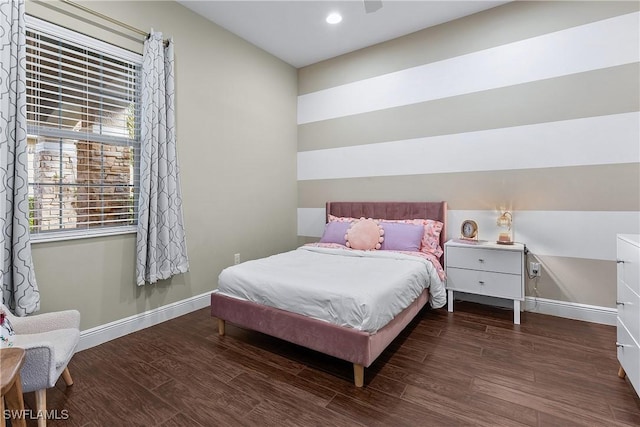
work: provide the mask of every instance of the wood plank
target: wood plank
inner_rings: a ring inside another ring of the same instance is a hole
[[[423,406],[438,414],[438,418],[445,417],[453,421],[450,423],[456,425],[460,424],[490,427],[501,426],[524,426],[525,424],[515,420],[501,416],[484,408],[479,409],[466,404],[467,400],[471,399],[475,394],[473,396],[469,393],[460,392],[458,398],[452,398],[438,393],[437,388],[430,390],[409,385],[403,396],[403,400],[407,400]]]
[[[314,395],[282,382],[266,377],[262,377],[256,373],[248,373],[235,378],[228,384],[239,391],[250,394],[254,398],[262,401],[261,408],[257,412],[265,416],[264,407],[271,407],[278,420],[289,419],[298,425],[313,424],[313,420],[323,420],[323,425],[332,425],[339,426],[349,424],[350,419],[327,409],[328,402],[316,399]]]
[[[323,413],[312,412],[310,413],[300,409],[294,402],[285,403],[280,401],[274,402],[269,399],[265,399],[258,405],[247,415],[246,420],[250,426],[286,426],[291,427],[314,426],[333,426],[337,427],[350,426],[363,426],[369,424],[362,424],[352,419],[350,419],[328,409],[324,409]]]
[[[279,376],[269,376],[250,371],[233,379],[229,384],[231,387],[250,395],[258,399],[265,396],[270,398],[273,401],[283,398],[287,401],[299,401],[304,402],[304,407],[311,405],[319,407],[325,407],[329,403],[336,393],[324,387],[316,385],[298,377],[292,376],[288,376],[284,378]]]
[[[633,411],[620,409],[612,405],[612,410],[615,420],[621,422],[636,426],[640,426],[640,401],[637,404],[637,410]]]
[[[160,425],[160,427],[205,427],[205,426],[197,422],[183,413],[180,413]]]
[[[418,425],[422,421],[426,419],[435,419],[434,425],[446,425],[446,423],[439,424],[439,420],[434,416],[437,414],[427,411],[416,414],[414,410],[410,413],[399,413],[399,411],[388,412],[383,408],[376,408],[358,399],[354,399],[338,393],[330,403],[327,408],[348,418],[350,418],[351,422],[360,423],[367,426],[377,427],[400,426],[412,427]],[[403,402],[399,398],[397,402]]]
[[[508,386],[479,378],[475,378],[472,387],[475,391],[492,396],[496,398],[535,409],[539,412],[543,412],[564,420],[579,422],[585,425],[598,425],[619,426],[624,424],[614,421],[608,411],[603,413],[598,410],[585,410],[581,408],[575,408],[570,401],[570,396],[565,396],[549,395],[546,397],[530,394],[525,391],[519,390],[516,384],[512,384]],[[539,394],[543,394],[545,390],[538,390]]]
[[[510,419],[522,424],[534,427],[538,425],[538,412],[534,409],[530,408],[526,406],[498,399],[491,396],[480,393],[474,393],[463,403],[462,410],[464,410],[464,405],[493,414],[502,419]]]
[[[157,391],[167,401],[181,408],[182,412],[202,425],[208,426],[212,425],[212,420],[215,420],[215,425],[246,425],[245,416],[261,401],[234,389],[221,382],[189,381],[172,380]]]
[[[387,377],[383,375],[375,375],[371,381],[367,383],[367,387],[371,388],[396,397],[401,397],[406,387],[406,383]]]

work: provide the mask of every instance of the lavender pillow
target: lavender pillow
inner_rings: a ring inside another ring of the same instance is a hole
[[[351,224],[351,222],[330,222],[326,224],[324,232],[322,238],[320,239],[320,243],[337,243],[342,245],[346,245],[345,235],[347,231]]]
[[[384,240],[381,245],[381,250],[414,251],[420,251],[421,243],[424,233],[424,226],[420,225],[407,223],[383,222],[380,223],[384,230]]]

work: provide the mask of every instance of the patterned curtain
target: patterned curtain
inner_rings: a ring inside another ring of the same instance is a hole
[[[3,303],[19,316],[24,316],[39,310],[40,304],[40,297],[34,273],[31,251],[29,229],[28,177],[27,167],[28,157],[27,151],[26,112],[26,52],[25,7],[24,0],[3,0],[0,4],[0,219],[2,246],[4,250],[1,277],[2,295]]]
[[[156,33],[152,31],[144,46],[142,70],[142,89],[141,100],[142,106],[140,186],[139,209],[137,236],[137,284],[153,283],[187,271],[189,267],[186,245],[176,145],[174,94],[174,64],[173,41],[168,41],[166,47],[162,39],[162,33]]]

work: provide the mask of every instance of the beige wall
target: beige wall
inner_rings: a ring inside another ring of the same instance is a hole
[[[446,200],[449,204],[449,237],[457,237],[461,221],[469,217],[480,222],[480,239],[496,240],[498,207],[513,209],[515,239],[524,242],[543,266],[542,277],[526,284],[529,296],[615,308],[615,233],[640,233],[640,168],[639,153],[640,69],[638,59],[638,2],[546,1],[517,1],[298,70],[298,241],[310,241],[322,234],[323,204],[328,200]]]
[[[140,29],[160,31],[175,41],[177,134],[190,267],[190,272],[157,284],[140,287],[135,286],[135,236],[131,235],[33,244],[34,261],[41,297],[41,312],[70,308],[80,309],[82,316],[82,329],[90,328],[210,291],[216,287],[219,271],[233,263],[233,253],[240,253],[243,261],[294,248],[297,242],[296,231],[296,112],[297,76],[294,68],[193,13],[175,2],[159,1],[95,2],[85,2],[91,8]],[[69,16],[79,12],[68,8],[61,14],[59,3],[45,5],[27,2],[27,13],[57,23],[86,32],[140,53],[142,44]]]

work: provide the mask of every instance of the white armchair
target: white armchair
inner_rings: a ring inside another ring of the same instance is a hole
[[[60,375],[69,387],[73,382],[67,366],[77,347],[80,335],[79,325],[80,321],[80,313],[76,310],[70,310],[23,317],[13,316],[3,304],[1,307],[7,315],[15,332],[13,339],[13,346],[26,349],[24,365],[21,370],[21,376],[23,392],[35,391],[36,405],[39,414],[46,414],[46,388],[54,387]],[[38,418],[38,427],[46,427],[46,417]]]

